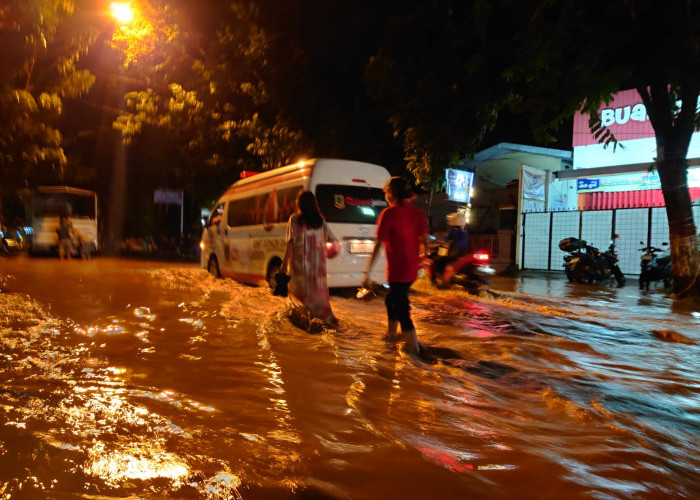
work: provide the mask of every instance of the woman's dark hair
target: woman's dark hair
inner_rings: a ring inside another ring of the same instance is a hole
[[[384,188],[384,191],[390,191],[397,200],[400,201],[410,198],[413,194],[412,190],[407,180],[402,177],[394,176],[387,183]]]
[[[320,211],[316,198],[312,192],[307,190],[304,190],[298,195],[296,203],[299,216],[299,224],[314,229],[320,228],[323,225],[324,219]]]

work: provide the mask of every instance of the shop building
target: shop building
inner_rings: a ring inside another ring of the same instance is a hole
[[[462,168],[475,171],[474,186],[477,194],[472,204],[478,206],[475,215],[480,227],[488,227],[487,232],[472,231],[472,250],[485,239],[498,240],[497,254],[503,259],[500,267],[512,266],[522,269],[561,270],[564,253],[558,247],[558,242],[565,237],[577,237],[602,250],[606,249],[616,235],[616,250],[620,257],[620,266],[625,274],[639,274],[640,246],[658,245],[668,240],[668,226],[659,177],[654,167],[656,152],[655,135],[640,96],[635,89],[617,93],[610,104],[600,108],[601,120],[614,135],[619,143],[604,147],[589,130],[589,116],[581,113],[574,117],[572,152],[509,144],[501,144],[480,152],[472,159],[463,161]],[[696,226],[700,227],[700,132],[693,135],[688,152],[688,183]],[[491,234],[496,226],[496,234],[503,236],[509,219],[513,222],[513,237],[508,251],[503,248],[507,241]],[[479,200],[485,205],[479,213]]]

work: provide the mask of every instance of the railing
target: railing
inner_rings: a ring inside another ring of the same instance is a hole
[[[547,212],[528,212],[523,214],[522,225],[522,239],[520,253],[521,268],[540,270],[560,270],[565,253],[558,246],[559,241],[570,236],[584,240],[589,244],[603,251],[608,248],[610,241],[615,240],[615,249],[619,259],[618,265],[624,274],[638,275],[640,271],[641,246],[659,246],[665,241],[669,241],[669,230],[667,216],[665,207],[647,207],[603,210]],[[694,205],[692,209],[696,226],[700,225],[700,206]]]
[[[470,251],[486,251],[493,257],[499,256],[499,236],[494,234],[475,234],[469,236],[469,247]]]

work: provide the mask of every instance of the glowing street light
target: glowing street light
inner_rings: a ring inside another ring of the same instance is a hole
[[[133,19],[133,12],[130,3],[114,2],[110,5],[113,17],[123,25],[130,23]]]

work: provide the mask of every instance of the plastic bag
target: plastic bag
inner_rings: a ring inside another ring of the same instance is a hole
[[[290,280],[290,276],[283,272],[279,272],[275,274],[275,287],[273,291],[273,295],[277,296],[286,297],[288,296],[288,284]]]

